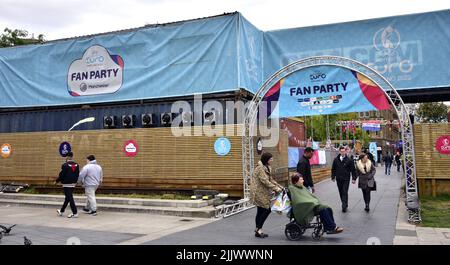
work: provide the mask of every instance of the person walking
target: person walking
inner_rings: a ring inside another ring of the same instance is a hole
[[[268,153],[263,153],[259,162],[253,173],[250,184],[250,193],[251,201],[257,208],[257,213],[255,219],[256,226],[255,233],[255,237],[264,238],[268,236],[268,234],[263,233],[262,228],[267,218],[271,212],[271,202],[272,192],[280,193],[284,188],[274,180],[271,175],[271,165],[273,162],[273,158],[272,154]]]
[[[69,218],[78,218],[77,208],[73,196],[73,192],[78,180],[79,176],[79,166],[73,159],[73,152],[68,152],[66,156],[66,162],[61,166],[61,170],[59,174],[59,177],[55,180],[55,184],[62,183],[63,188],[65,196],[65,200],[60,210],[59,208],[57,211],[58,216],[63,216],[63,215],[68,204],[70,204],[70,206],[72,213],[67,216]]]
[[[374,177],[376,170],[371,160],[369,159],[367,154],[361,154],[358,162],[357,163],[356,168],[357,174],[353,178],[352,182],[354,185],[359,177],[358,186],[362,191],[365,204],[365,211],[367,212],[371,211],[369,206],[371,197],[370,198],[371,189],[375,189],[376,185]]]
[[[401,160],[400,161],[401,157],[399,150],[398,152],[397,150],[396,156],[395,154],[394,158],[397,168],[397,172],[400,172]]]
[[[306,147],[304,151],[304,154],[300,159],[297,165],[297,173],[301,174],[304,180],[304,182],[303,186],[307,188],[311,193],[314,193],[315,191],[314,185],[312,177],[310,161],[308,161],[312,158],[314,151],[311,147]]]
[[[94,216],[97,215],[97,207],[95,193],[98,188],[101,184],[103,180],[103,172],[101,166],[98,165],[94,155],[90,155],[86,157],[87,163],[83,168],[80,173],[79,178],[79,183],[81,183],[85,189],[85,193],[87,198],[86,203],[86,207],[83,208],[83,211],[86,213]]]
[[[334,160],[332,164],[331,177],[333,182],[337,181],[337,185],[342,205],[342,212],[346,212],[348,207],[348,191],[351,177],[356,175],[355,168],[353,158],[349,158],[347,152],[346,147],[342,146],[339,149],[339,154]]]
[[[384,155],[383,161],[385,164],[385,175],[390,175],[392,163],[393,163],[393,159],[394,159],[391,153],[389,152],[385,157]]]

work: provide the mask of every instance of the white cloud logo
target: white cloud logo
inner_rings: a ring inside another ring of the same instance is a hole
[[[73,61],[69,68],[67,78],[69,94],[73,96],[82,96],[104,94],[114,93],[119,90],[123,82],[123,75],[124,63],[122,57],[118,55],[110,55],[106,48],[99,45],[93,45],[85,51],[81,59]]]
[[[135,153],[137,150],[136,146],[132,143],[129,143],[125,148],[126,152],[133,153]]]

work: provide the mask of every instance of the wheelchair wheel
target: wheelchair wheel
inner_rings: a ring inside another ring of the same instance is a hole
[[[324,233],[324,229],[322,224],[318,225],[318,226],[314,228],[314,230],[312,234],[312,238],[315,240],[320,240],[322,237]]]
[[[285,230],[285,234],[288,239],[292,241],[296,241],[299,240],[304,233],[305,231],[305,229],[301,227],[301,226],[294,222],[290,222],[292,223],[287,224]]]

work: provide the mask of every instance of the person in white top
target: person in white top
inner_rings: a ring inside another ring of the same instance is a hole
[[[98,188],[102,183],[103,179],[103,172],[101,166],[98,165],[94,155],[89,155],[87,158],[87,164],[84,166],[79,175],[79,181],[85,188],[85,193],[87,197],[86,206],[83,210],[86,213],[92,215],[97,215],[97,206],[96,202],[95,193]]]

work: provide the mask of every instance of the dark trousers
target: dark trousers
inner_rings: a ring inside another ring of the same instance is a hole
[[[64,212],[68,204],[70,203],[70,206],[73,214],[77,214],[77,210],[73,196],[73,194],[74,188],[66,187],[64,187],[65,200],[61,209],[61,212]]]
[[[336,225],[333,217],[333,213],[331,208],[324,208],[326,209],[322,209],[319,213],[321,220],[324,226],[325,231],[333,231],[336,227]]]
[[[368,205],[370,204],[370,199],[371,199],[370,195],[371,191],[369,187],[365,188],[367,189],[362,189],[363,196],[365,204]]]
[[[393,164],[389,163],[385,163],[385,175],[390,175],[391,169],[391,165]]]
[[[269,209],[263,208],[258,206],[257,208],[257,212],[255,220],[257,230],[258,229],[262,229],[264,223],[271,212],[271,210]]]
[[[397,164],[397,172],[400,172],[400,168],[401,164],[400,162],[395,163]]]
[[[350,179],[346,180],[338,179],[336,179],[340,197],[342,204],[342,208],[347,208],[348,206],[348,191],[349,187]]]

